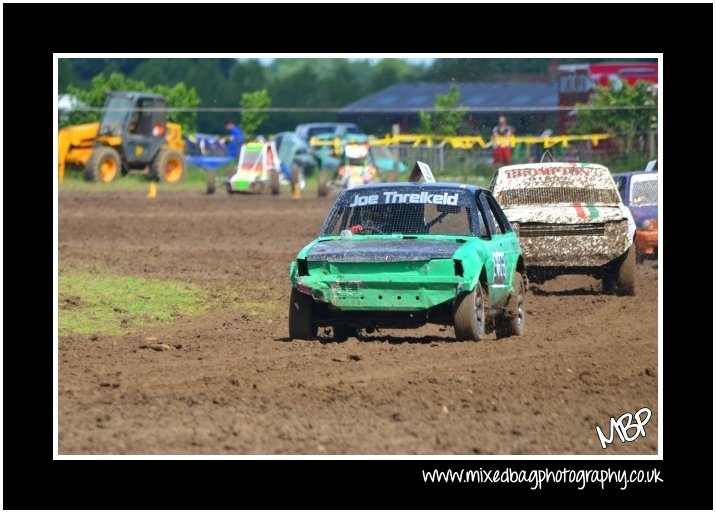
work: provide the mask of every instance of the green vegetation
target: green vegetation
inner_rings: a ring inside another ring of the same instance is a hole
[[[158,93],[166,97],[169,107],[186,108],[196,107],[201,103],[195,87],[186,87],[184,82],[175,83],[172,87],[163,84],[147,87],[143,81],[125,77],[122,73],[114,72],[106,76],[101,72],[91,80],[90,88],[86,89],[70,84],[66,88],[67,93],[72,94],[90,107],[100,108],[104,106],[107,92],[114,91],[138,91]],[[188,133],[196,130],[197,116],[195,112],[168,112],[169,121],[180,123],[184,132]],[[101,113],[97,111],[73,111],[60,126],[65,126],[98,121]]]
[[[239,107],[243,93],[266,89],[274,107],[340,107],[398,82],[435,81],[519,80],[526,81],[539,76],[543,77],[554,60],[545,58],[436,59],[431,65],[411,63],[401,59],[384,59],[377,61],[369,59],[304,58],[276,59],[266,66],[254,59],[180,58],[74,58],[59,60],[60,93],[70,92],[69,85],[89,90],[93,78],[102,72],[108,76],[115,72],[144,83],[148,87],[184,83],[188,89],[194,89],[201,100],[200,107]],[[274,113],[256,130],[260,133],[276,133],[308,121],[336,121],[334,112],[315,112],[307,120],[305,113]],[[227,116],[225,112],[200,112],[196,118],[196,124],[203,132],[222,133]],[[620,59],[575,58],[559,59],[559,63],[605,61]]]
[[[462,133],[462,129],[465,122],[466,114],[466,109],[456,110],[446,110],[458,107],[459,97],[460,93],[457,85],[453,84],[447,94],[436,94],[435,99],[435,106],[436,112],[432,114],[424,112],[419,112],[420,120],[420,132],[425,134],[456,135]]]
[[[264,316],[271,323],[270,319],[285,313],[285,290],[267,287],[264,283],[250,282],[244,282],[240,288],[236,288],[228,286],[220,293],[223,297],[230,301],[232,309],[244,315],[253,316]]]
[[[623,81],[621,87],[597,87],[587,105],[577,104],[578,119],[573,129],[573,133],[592,133],[607,132],[614,136],[625,136],[625,151],[635,150],[635,142],[634,135],[645,135],[657,122],[657,93],[647,81],[638,81],[632,88]],[[591,107],[607,107],[599,110],[592,110]]]
[[[530,75],[544,75],[550,64],[618,59],[437,59],[430,65],[412,64],[402,59],[361,60],[300,58],[296,59],[275,59],[268,65],[253,59],[59,59],[60,91],[72,93],[93,107],[103,106],[106,91],[134,89],[157,91],[167,96],[171,106],[221,107],[332,108],[342,106],[397,82],[419,81],[528,80]],[[593,159],[615,171],[642,169],[648,158],[656,153],[656,138],[649,133],[656,130],[656,97],[645,82],[633,87],[601,88],[592,96],[591,105],[625,108],[594,111],[581,107],[575,133],[610,132],[614,137],[601,143]],[[336,121],[335,112],[272,112],[269,117],[263,112],[245,112],[241,117],[241,125],[247,135],[277,133],[308,121]],[[454,85],[447,94],[435,96],[436,113],[422,113],[420,131],[448,135],[473,132],[475,128],[466,125],[464,112],[445,110],[459,105],[459,91]],[[441,165],[464,181],[492,175],[488,150],[448,151]],[[189,134],[198,126],[202,132],[224,134],[228,112],[171,113],[174,119],[183,123],[183,134]],[[71,177],[77,173],[69,172],[62,188],[94,190],[145,189],[146,179],[140,176],[125,177],[113,184],[85,184]],[[203,190],[207,184],[205,171],[190,168],[185,182],[165,188]],[[98,118],[98,113],[73,112],[68,122],[75,123]],[[518,146],[513,155],[515,164],[528,160]],[[219,182],[226,174],[228,167],[218,171]],[[559,158],[561,148],[555,147],[552,152]],[[311,180],[307,194],[312,194],[314,186]],[[410,166],[413,159],[403,159]]]
[[[656,156],[658,108],[658,98],[656,90],[648,82],[640,81],[630,87],[623,80],[620,85],[609,87],[598,87],[592,95],[587,105],[577,105],[578,119],[572,130],[573,133],[593,133],[606,132],[614,137],[607,142],[609,150],[600,159],[600,163],[607,165],[612,172],[632,171],[643,169],[651,154]],[[599,110],[593,110],[588,107],[607,107]]]
[[[141,327],[168,321],[179,315],[189,315],[201,313],[208,309],[206,292],[196,286],[182,281],[140,278],[129,276],[120,276],[88,269],[82,270],[61,271],[58,279],[59,301],[59,312],[58,319],[60,335],[76,334],[85,335],[93,334],[118,335],[126,333]]]
[[[271,106],[271,100],[266,89],[262,89],[254,92],[243,92],[241,98],[241,108],[247,108],[264,109]],[[241,126],[247,138],[249,138],[256,134],[259,127],[264,123],[268,116],[265,112],[243,112],[241,118]]]

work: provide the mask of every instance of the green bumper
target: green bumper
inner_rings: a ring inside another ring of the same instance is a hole
[[[290,270],[293,286],[303,293],[311,295],[317,301],[327,303],[340,310],[361,311],[421,311],[455,299],[456,295],[465,290],[469,290],[470,282],[455,273],[455,264],[452,258],[426,261],[374,263],[347,263],[307,262],[308,273],[298,277],[295,263]]]

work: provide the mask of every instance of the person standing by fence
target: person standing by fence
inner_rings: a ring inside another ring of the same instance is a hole
[[[511,147],[508,138],[514,135],[514,129],[508,124],[505,116],[502,113],[498,118],[498,124],[493,129],[492,143],[493,149],[493,169],[497,169],[500,162],[504,162],[504,165],[510,165],[511,161]]]
[[[239,158],[241,147],[245,140],[243,132],[240,127],[235,124],[232,120],[228,120],[225,124],[226,131],[231,135],[231,139],[227,145],[227,153],[236,159]]]

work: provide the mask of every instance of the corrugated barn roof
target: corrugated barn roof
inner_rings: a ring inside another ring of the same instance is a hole
[[[459,105],[467,107],[469,111],[490,111],[497,108],[510,107],[512,111],[527,108],[549,111],[554,110],[558,104],[558,83],[471,82],[469,83],[457,83],[460,93]],[[370,112],[405,112],[433,108],[436,94],[445,94],[450,91],[451,83],[416,82],[396,84],[356,101],[340,109],[339,113]]]

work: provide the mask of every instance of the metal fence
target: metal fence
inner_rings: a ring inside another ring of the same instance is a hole
[[[426,162],[434,171],[461,174],[486,173],[492,169],[493,160],[491,148],[484,149],[476,146],[471,149],[453,148],[448,143],[430,146],[394,145],[387,146],[393,151],[394,157],[409,165],[418,160]],[[566,147],[559,145],[548,148],[555,160],[570,162],[592,162],[605,164],[611,168],[632,170],[643,169],[651,154],[655,154],[655,150],[650,151],[642,145],[629,146],[624,138],[616,138],[608,144],[603,144],[595,148],[590,141],[578,141],[571,143]],[[518,144],[512,151],[512,163],[516,164],[525,163],[540,162],[545,149],[541,144]]]

